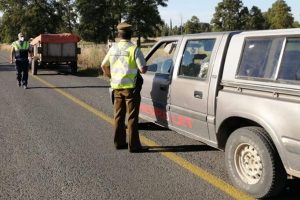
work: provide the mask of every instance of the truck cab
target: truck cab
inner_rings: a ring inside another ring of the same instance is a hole
[[[143,74],[144,82],[141,94],[140,117],[169,128],[179,133],[225,151],[225,163],[230,178],[235,186],[257,198],[276,196],[284,187],[287,176],[300,178],[300,124],[296,122],[300,117],[300,29],[283,29],[281,30],[273,30],[238,32],[203,33],[190,35],[163,37],[157,42],[146,56],[148,72]]]

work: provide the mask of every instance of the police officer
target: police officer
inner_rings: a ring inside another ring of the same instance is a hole
[[[132,33],[131,25],[125,22],[124,22],[117,25],[118,33],[120,40],[118,43],[114,43],[103,60],[101,67],[105,75],[111,78],[111,88],[113,89],[114,97],[114,142],[116,149],[124,149],[128,147],[130,152],[142,152],[147,150],[147,148],[141,146],[138,130],[138,120],[140,101],[141,100],[140,95],[142,81],[136,81],[142,79],[140,73],[146,73],[147,69],[146,63],[143,55],[140,49],[130,41]],[[127,124],[128,132],[128,146],[126,142],[126,128],[125,123],[126,113],[128,118]]]
[[[19,88],[21,86],[21,82],[24,89],[27,89],[28,81],[28,77],[29,61],[28,56],[30,48],[30,43],[27,41],[25,41],[25,36],[22,32],[18,34],[18,40],[12,43],[11,58],[11,64],[13,64],[15,60],[16,70],[16,72],[18,84]]]

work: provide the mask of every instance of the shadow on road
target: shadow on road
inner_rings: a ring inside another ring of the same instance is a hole
[[[6,64],[4,65],[0,64],[0,71],[16,71],[15,68],[15,66],[13,65]]]
[[[70,67],[66,66],[50,66],[38,70],[38,75],[44,76],[59,75],[64,75],[66,76],[71,75],[79,77],[98,77],[99,75],[99,70],[96,68],[85,68],[87,69],[78,68],[78,72],[74,74],[70,72]],[[43,71],[48,71],[44,73],[43,72]],[[50,71],[52,72],[49,72]]]
[[[110,86],[63,86],[61,87],[30,87],[27,89],[70,89],[85,88],[110,88]]]
[[[186,145],[166,146],[148,146],[149,148],[150,149],[146,152],[148,153],[167,152],[190,152],[209,151],[218,151],[218,150],[207,145],[201,144],[197,145]],[[139,130],[156,131],[171,131],[170,129],[163,127],[151,122],[140,122],[139,125]]]
[[[280,193],[277,197],[269,198],[271,200],[299,200],[300,198],[300,189],[299,191],[300,185],[300,179],[291,179],[293,180],[288,180],[285,188],[283,192]]]
[[[170,132],[170,129],[163,127],[151,122],[140,122],[138,128],[139,126],[139,130],[155,131],[160,130],[169,130]]]
[[[175,146],[149,146],[149,151],[148,149],[147,153],[167,152],[191,152],[208,151],[218,151],[218,150],[209,146],[205,145],[179,145]]]

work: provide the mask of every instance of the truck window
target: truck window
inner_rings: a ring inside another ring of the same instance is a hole
[[[267,79],[271,79],[275,77],[277,66],[278,68],[278,62],[284,39],[285,38],[257,38],[255,39],[246,39],[241,59],[239,69],[237,75],[240,77],[251,77]]]
[[[178,75],[179,77],[183,78],[187,77],[188,78],[193,78],[206,79],[209,66],[210,57],[212,52],[215,41],[215,39],[201,39],[197,40],[191,40],[187,41],[182,57]]]
[[[291,39],[287,39],[287,40],[281,63],[279,72],[278,77],[279,80],[287,80],[300,81],[300,38],[289,38]]]
[[[177,43],[177,41],[171,41],[173,42],[167,41],[169,42],[164,42],[159,45],[159,47],[158,47],[147,61],[148,71],[149,72],[164,74],[170,74],[171,69],[173,66],[173,58],[175,51]]]

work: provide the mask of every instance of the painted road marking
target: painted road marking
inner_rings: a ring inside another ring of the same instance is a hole
[[[180,166],[185,169],[214,186],[228,195],[236,199],[249,200],[255,199],[240,191],[236,188],[219,178],[211,174],[205,170],[197,166],[186,160],[174,153],[170,152],[160,152],[163,156],[174,162]],[[49,87],[54,89],[54,90],[73,102],[84,108],[97,116],[101,119],[113,125],[114,121],[111,117],[108,116],[104,113],[89,105],[81,100],[70,94],[60,89],[48,82],[42,79],[37,76],[31,76]],[[159,146],[158,144],[144,136],[140,136],[141,141],[144,145],[151,146]]]

